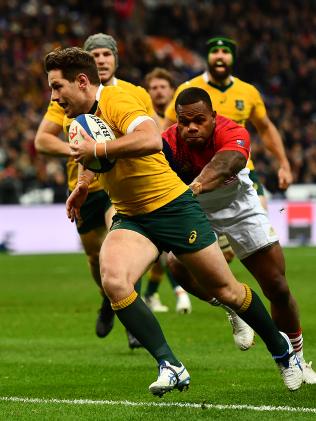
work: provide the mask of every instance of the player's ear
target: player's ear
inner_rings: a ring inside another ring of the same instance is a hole
[[[76,78],[79,84],[80,89],[81,88],[85,88],[86,87],[88,82],[88,78],[86,74],[82,73],[78,74]]]

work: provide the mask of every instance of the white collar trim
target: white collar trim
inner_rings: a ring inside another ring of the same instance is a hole
[[[210,82],[210,79],[208,71],[205,71],[202,75],[203,78],[206,83]],[[231,74],[230,77],[231,82],[234,82],[234,78]]]
[[[96,101],[99,102],[102,90],[103,90],[104,86],[101,84],[100,84],[96,93]]]

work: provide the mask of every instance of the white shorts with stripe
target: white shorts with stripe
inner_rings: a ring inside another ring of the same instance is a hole
[[[241,260],[262,249],[278,241],[278,237],[270,223],[266,212],[261,205],[260,200],[255,190],[252,186],[252,182],[248,176],[249,170],[244,168],[237,176],[237,179],[233,182],[212,192],[199,195],[198,199],[212,226],[217,235],[226,234],[232,248],[239,259]]]

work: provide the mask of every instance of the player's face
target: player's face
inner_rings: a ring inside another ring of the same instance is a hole
[[[115,61],[115,57],[110,49],[106,48],[95,48],[97,49],[91,50],[90,54],[94,57],[98,71],[101,82],[104,86],[111,82],[115,72],[116,65]]]
[[[53,70],[48,73],[48,83],[51,88],[51,100],[57,102],[64,110],[66,115],[70,118],[75,117],[80,114],[86,112],[87,105],[82,89],[80,89],[81,84],[80,80],[76,80],[71,82],[64,78],[60,70]]]
[[[178,130],[182,139],[190,146],[195,147],[202,147],[212,135],[215,125],[215,119],[216,113],[209,108],[202,100],[193,104],[185,105],[178,105],[177,110],[177,114]]]
[[[172,98],[174,93],[174,89],[171,87],[169,82],[165,79],[157,78],[155,78],[150,81],[148,88],[148,91],[151,97],[152,101],[154,105],[160,107],[164,106],[166,107],[168,105]]]
[[[208,58],[208,68],[210,73],[214,79],[219,81],[224,80],[232,73],[233,58],[230,50],[224,47],[219,47],[214,49],[209,53]]]

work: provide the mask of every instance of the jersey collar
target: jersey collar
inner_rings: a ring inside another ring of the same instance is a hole
[[[101,83],[101,86],[100,84],[96,93],[96,98],[94,103],[89,112],[90,114],[94,114],[96,112],[98,105],[98,103],[100,99],[101,93],[104,87]]]
[[[102,90],[103,90],[104,86],[101,84],[100,84],[96,93],[96,101],[99,102]]]
[[[209,73],[206,70],[202,75],[204,81],[209,85],[222,92],[224,92],[228,89],[233,85],[234,81],[235,80],[233,76],[230,76],[231,81],[230,82],[229,84],[223,87],[219,86],[215,84],[210,81]]]

